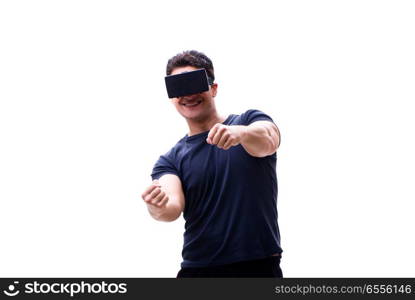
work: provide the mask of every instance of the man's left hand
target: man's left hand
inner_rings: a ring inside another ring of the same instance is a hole
[[[236,125],[230,126],[218,123],[213,126],[209,132],[206,142],[212,145],[216,145],[220,149],[227,150],[231,147],[240,144],[245,134],[246,130],[246,126]]]

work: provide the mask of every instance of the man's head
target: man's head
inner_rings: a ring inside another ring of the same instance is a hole
[[[166,75],[173,75],[191,71],[203,68],[205,69],[211,83],[209,90],[205,92],[176,98],[172,98],[174,104],[177,110],[182,116],[188,120],[199,122],[203,121],[209,118],[211,115],[216,113],[216,109],[214,101],[217,91],[217,84],[213,83],[215,78],[213,65],[211,60],[204,54],[194,50],[185,51],[174,56],[168,61],[166,69]]]
[[[198,69],[204,68],[206,70],[208,77],[211,81],[213,83],[215,79],[213,65],[211,60],[203,53],[193,50],[188,50],[190,51],[185,51],[176,55],[170,59],[168,61],[166,69],[166,75],[171,75],[173,70],[174,69],[180,67],[188,66],[192,66]]]

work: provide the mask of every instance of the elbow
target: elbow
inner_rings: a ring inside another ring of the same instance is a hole
[[[266,137],[267,141],[260,147],[259,147],[253,151],[251,150],[246,149],[248,153],[252,156],[260,158],[265,157],[271,155],[275,153],[277,149],[277,144],[274,140],[269,137]]]
[[[277,139],[271,138],[269,145],[269,154],[267,155],[270,155],[274,153],[278,150],[279,146],[279,139]]]
[[[278,150],[280,143],[280,135],[279,130],[275,125],[271,125],[271,128],[267,128],[268,130],[267,141],[268,139],[267,147],[267,151],[265,155],[263,156],[268,156],[273,154]]]
[[[269,156],[275,153],[276,152],[276,148],[275,144],[270,143],[268,147],[265,148],[263,152],[258,155],[258,157],[264,157]]]
[[[158,221],[165,222],[172,222],[178,219],[180,215],[178,216],[159,216],[154,218]]]
[[[176,210],[173,211],[165,211],[155,215],[153,215],[153,218],[158,221],[165,222],[172,222],[176,220],[180,217],[182,211]]]

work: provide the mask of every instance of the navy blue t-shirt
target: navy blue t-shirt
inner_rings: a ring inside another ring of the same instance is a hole
[[[154,167],[151,175],[153,179],[158,179],[165,174],[175,174],[181,179],[185,200],[185,206],[183,214],[185,221],[184,244],[182,254],[183,258],[182,267],[202,267],[226,264],[240,261],[264,258],[275,253],[281,253],[279,228],[277,222],[277,200],[276,153],[262,158],[254,157],[247,153],[241,145],[235,146],[226,151],[206,142],[208,131],[202,133],[182,138],[173,148],[164,155],[160,156]],[[273,121],[269,116],[258,110],[249,110],[240,115],[231,115],[222,123],[226,125],[248,125],[256,121],[262,120]]]

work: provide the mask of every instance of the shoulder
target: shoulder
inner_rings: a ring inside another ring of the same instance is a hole
[[[248,125],[254,122],[264,120],[262,121],[267,121],[274,122],[273,119],[269,115],[262,111],[257,109],[250,109],[238,116],[241,125]]]
[[[176,175],[180,177],[180,173],[178,167],[180,159],[182,155],[181,153],[183,148],[184,142],[184,137],[175,144],[171,149],[164,154],[159,157],[154,166],[151,175],[153,179],[158,179],[162,176],[166,174],[172,174]]]
[[[185,143],[186,137],[183,137],[169,150],[162,155],[160,156],[173,161],[178,159],[183,151],[185,147]]]

